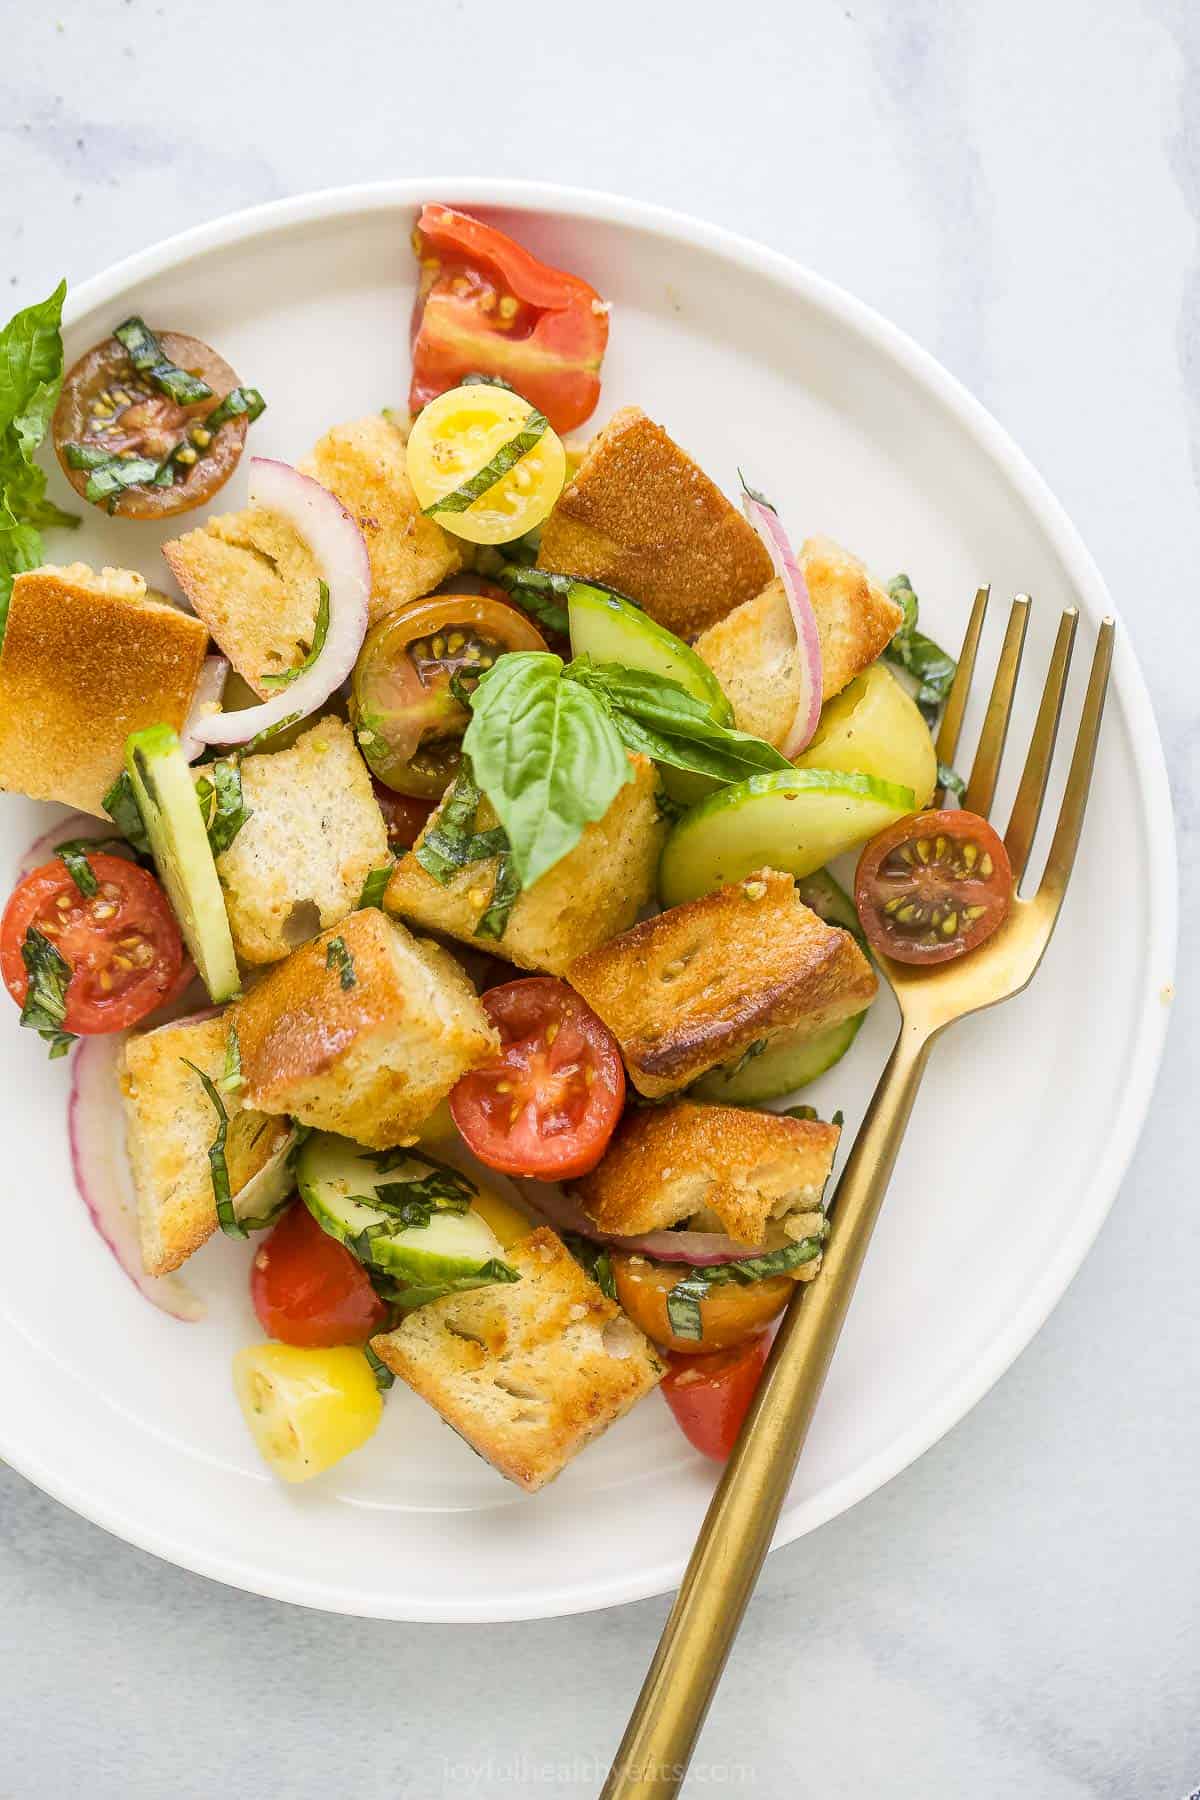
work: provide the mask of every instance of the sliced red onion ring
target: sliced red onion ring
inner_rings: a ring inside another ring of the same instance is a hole
[[[138,1231],[136,1197],[125,1145],[125,1125],[118,1078],[118,1060],[127,1033],[81,1038],[73,1054],[72,1086],[69,1107],[69,1138],[75,1183],[96,1229],[126,1275],[150,1302],[173,1318],[191,1322],[205,1317],[206,1305],[177,1275],[149,1277],[143,1271]]]
[[[189,763],[197,759],[204,748],[204,743],[196,734],[195,727],[199,720],[219,713],[229,669],[229,662],[222,656],[209,656],[204,659],[189,714],[180,732],[180,739],[184,754]]]
[[[815,615],[804,576],[798,564],[786,533],[773,506],[743,486],[743,510],[768,550],[777,577],[783,584],[796,633],[799,651],[801,686],[795,717],[779,748],[784,756],[792,760],[801,753],[815,734],[821,710],[823,681],[821,648]]]
[[[577,1198],[556,1187],[526,1182],[520,1189],[530,1205],[535,1206],[556,1229],[575,1233],[598,1243],[661,1261],[710,1266],[743,1259],[755,1253],[755,1249],[723,1234],[703,1232],[664,1230],[636,1236],[623,1236],[599,1230]]]
[[[361,528],[336,498],[317,482],[280,461],[255,457],[250,462],[249,502],[284,517],[308,544],[329,591],[329,629],[317,660],[291,683],[260,704],[239,711],[218,713],[195,721],[190,730],[203,745],[239,745],[293,717],[306,717],[318,709],[352,672],[367,629],[371,568]]]
[[[22,855],[17,866],[17,878],[22,879],[33,870],[52,861],[58,844],[75,839],[96,840],[118,836],[117,829],[112,821],[77,812],[67,814],[50,826]]]

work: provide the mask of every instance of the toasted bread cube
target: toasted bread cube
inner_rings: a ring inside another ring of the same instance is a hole
[[[777,580],[700,635],[694,648],[715,673],[732,706],[737,727],[778,746],[784,742],[794,720],[800,694],[800,659],[796,635],[782,582]],[[825,537],[806,539],[798,558],[813,607],[822,653],[822,699],[829,700],[879,657],[903,621],[903,609],[871,579],[861,562]]]
[[[828,925],[799,900],[792,876],[768,869],[653,917],[569,965],[566,977],[617,1036],[630,1078],[641,1093],[654,1098],[680,1090],[708,1070],[784,1033],[817,1033],[863,1010],[873,999],[878,985],[870,964],[848,932]]]
[[[431,592],[447,577],[462,568],[462,557],[456,540],[434,520],[423,516],[406,472],[405,434],[381,415],[373,415],[330,429],[299,466],[336,496],[362,529],[371,565],[370,621]]]
[[[183,1021],[129,1036],[121,1054],[120,1077],[126,1118],[127,1144],[138,1202],[138,1221],[143,1263],[148,1275],[162,1275],[175,1269],[210,1237],[218,1225],[208,1152],[220,1127],[216,1112],[189,1061],[216,1083],[225,1071],[227,1016]],[[229,1120],[225,1154],[234,1197],[283,1146],[291,1132],[287,1120],[270,1119],[246,1105],[240,1093],[221,1094]]]
[[[567,484],[542,531],[538,567],[603,582],[634,598],[658,622],[687,640],[762,590],[773,574],[770,559],[756,532],[740,512],[665,431],[634,406],[621,409],[591,441],[574,478]]]
[[[386,828],[370,779],[349,727],[337,717],[321,719],[286,750],[248,756],[241,764],[243,799],[250,815],[229,847],[215,859],[237,954],[243,964],[259,965],[278,961],[320,931],[336,924],[358,905],[366,876],[389,862]]]
[[[504,1476],[531,1493],[549,1483],[575,1455],[656,1386],[665,1370],[654,1348],[614,1301],[607,1299],[552,1231],[541,1227],[506,1250],[504,1259],[520,1274],[517,1283],[496,1284],[438,1300],[412,1311],[395,1330],[371,1340],[375,1353]]]
[[[670,1228],[686,1220],[698,1220],[700,1229],[714,1228],[753,1247],[762,1245],[769,1223],[818,1213],[840,1135],[839,1127],[746,1108],[685,1102],[628,1111],[597,1168],[571,1185],[599,1229],[627,1237]]]
[[[204,525],[162,545],[162,553],[177,583],[235,670],[261,698],[273,691],[262,679],[300,666],[313,642],[318,611],[320,571],[310,548],[286,519],[263,508],[209,517]]]
[[[517,898],[500,942],[475,938],[476,929],[490,902],[496,878],[496,860],[470,865],[442,887],[410,853],[399,861],[385,895],[385,909],[411,921],[495,952],[520,967],[562,974],[573,959],[626,929],[654,893],[656,870],[667,828],[655,800],[657,780],[653,764],[645,756],[633,756],[634,780],[622,786],[604,817],[586,826],[578,846]],[[486,799],[481,805],[477,823],[481,831],[497,823]],[[418,846],[436,825],[440,812],[434,812],[417,841]]]
[[[141,574],[106,568],[98,574],[82,562],[63,567],[47,566],[15,576],[0,656],[0,789],[63,803],[103,817],[102,799],[122,771],[126,739],[131,732],[161,721],[180,729],[191,708],[209,637],[203,624],[170,603],[150,597]]]
[[[288,1113],[305,1124],[347,1136],[368,1147],[388,1148],[410,1137],[466,1071],[498,1049],[499,1042],[466,975],[446,949],[412,935],[375,908],[353,912],[340,926],[307,944],[273,968],[234,1008],[245,1083],[244,1102],[269,1114]]]

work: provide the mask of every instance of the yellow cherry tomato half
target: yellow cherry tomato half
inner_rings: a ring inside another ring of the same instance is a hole
[[[471,1210],[479,1214],[495,1234],[504,1251],[536,1229],[534,1222],[509,1199],[489,1188],[480,1187],[471,1201]]]
[[[534,411],[528,402],[507,389],[475,382],[449,391],[425,405],[412,426],[406,450],[408,475],[420,506],[427,510],[488,468],[502,449],[522,433]],[[548,425],[536,443],[462,511],[440,509],[430,514],[446,531],[476,544],[507,543],[541,524],[553,508],[566,479],[566,456],[559,436]]]
[[[300,1483],[320,1474],[366,1442],[378,1427],[383,1403],[371,1369],[361,1349],[349,1347],[307,1348],[271,1342],[243,1348],[234,1358],[234,1388],[255,1444],[273,1473],[285,1482]]]

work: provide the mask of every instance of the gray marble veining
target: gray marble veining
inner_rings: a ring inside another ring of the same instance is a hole
[[[11,308],[178,228],[233,208],[313,186],[420,171],[546,176],[681,206],[778,245],[864,296],[943,358],[1011,428],[1062,496],[1111,583],[1148,674],[1173,775],[1185,891],[1177,1011],[1164,1071],[1138,1158],[1110,1221],[1066,1299],[1015,1368],[949,1439],[853,1513],[772,1558],[709,1724],[690,1791],[912,1800],[1183,1800],[1200,1782],[1200,1561],[1196,1549],[1198,1327],[1193,1075],[1200,1052],[1191,938],[1200,832],[1197,567],[1200,563],[1200,16],[1191,0],[760,0],[755,8],[613,0],[600,12],[529,0],[520,11],[461,0],[430,8],[341,5],[127,0],[0,1],[8,54],[0,79],[0,283]],[[402,1626],[327,1618],[225,1590],[119,1544],[7,1473],[0,1473],[0,1796],[126,1800],[244,1795],[402,1800],[589,1794],[620,1729],[667,1605],[661,1599],[582,1619],[476,1629]]]

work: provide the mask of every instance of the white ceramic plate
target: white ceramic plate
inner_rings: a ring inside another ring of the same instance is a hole
[[[432,197],[481,210],[553,260],[587,275],[614,304],[600,418],[633,400],[662,422],[729,491],[739,465],[774,498],[795,535],[821,530],[854,547],[880,575],[909,571],[931,633],[954,645],[979,581],[1001,599],[987,643],[994,648],[1010,593],[1027,588],[1036,599],[1015,741],[1022,741],[1061,606],[1081,608],[1081,654],[1067,714],[1071,723],[1097,620],[1112,604],[1074,529],[1026,461],[982,409],[931,359],[867,309],[782,257],[702,224],[619,199],[546,187],[451,179],[325,193],[247,212],[176,238],[79,287],[69,301],[68,362],[130,311],[213,342],[271,402],[251,438],[257,452],[296,459],[329,424],[406,398],[413,266],[409,235],[418,203]],[[366,1450],[305,1490],[282,1488],[260,1466],[230,1393],[230,1354],[258,1334],[247,1296],[245,1248],[217,1240],[188,1266],[211,1311],[203,1324],[171,1322],[142,1301],[92,1233],[71,1185],[65,1137],[66,1070],[9,1020],[0,1034],[0,1128],[8,1169],[0,1285],[0,1450],[32,1480],[92,1520],[173,1562],[261,1593],[332,1610],[413,1620],[489,1620],[580,1612],[675,1586],[711,1490],[712,1476],[653,1396],[536,1498],[522,1498],[408,1393],[394,1389],[380,1433]],[[929,1447],[983,1395],[1029,1340],[1074,1275],[1116,1192],[1145,1112],[1163,1036],[1175,938],[1174,846],[1166,774],[1146,691],[1126,637],[1120,635],[1088,829],[1058,936],[1029,995],[953,1031],[936,1053],[777,1541],[792,1540],[870,1493]],[[882,998],[848,1059],[809,1092],[825,1112],[841,1105],[853,1131],[888,1048],[895,1013]],[[75,541],[52,540],[50,554],[132,565],[165,584],[155,529],[89,514]],[[50,810],[10,797],[0,802],[2,873],[46,822]],[[243,504],[243,473],[217,504]]]

